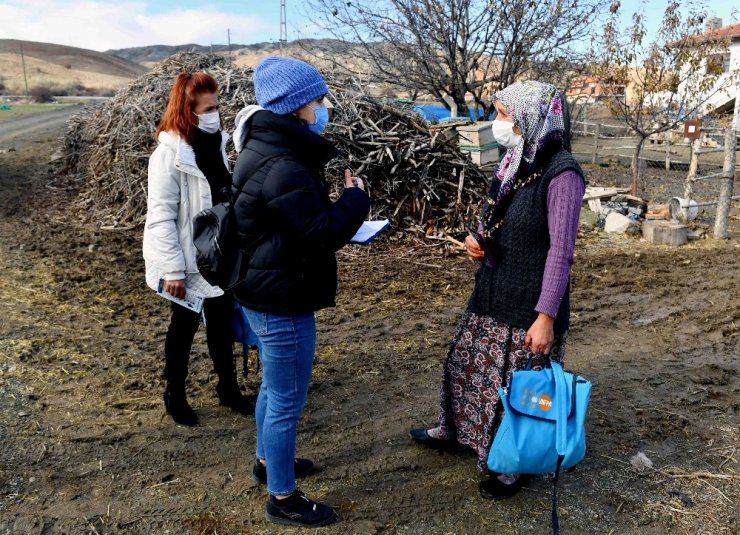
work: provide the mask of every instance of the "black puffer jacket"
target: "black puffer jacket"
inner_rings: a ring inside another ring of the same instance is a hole
[[[311,132],[293,116],[278,116],[268,111],[259,111],[252,118],[245,135],[245,145],[238,157],[233,176],[234,193],[240,192],[235,203],[241,245],[251,256],[244,281],[235,288],[235,296],[240,303],[255,310],[279,314],[307,313],[335,305],[337,278],[336,251],[346,245],[370,212],[368,195],[358,188],[347,188],[336,202],[331,203],[323,173],[324,166],[337,154],[334,147],[323,138]]]

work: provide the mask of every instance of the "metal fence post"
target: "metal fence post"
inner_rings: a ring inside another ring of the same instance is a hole
[[[725,130],[724,143],[724,159],[723,174],[720,185],[720,191],[717,206],[714,233],[715,239],[726,239],[728,235],[728,224],[734,184],[735,166],[735,159],[737,135],[733,128],[729,128]]]
[[[601,123],[596,123],[595,137],[594,140],[593,150],[591,163],[595,165],[597,162],[599,143],[599,139],[601,131]]]

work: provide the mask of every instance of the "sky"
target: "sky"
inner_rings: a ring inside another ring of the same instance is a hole
[[[159,44],[172,45],[194,43],[205,45],[226,42],[227,27],[231,30],[231,43],[246,44],[278,40],[280,28],[280,0],[0,0],[0,38],[22,39],[75,46],[101,51],[112,49]],[[288,38],[324,36],[311,19],[303,0],[287,0]],[[666,0],[621,0],[623,11],[631,14],[639,4],[644,4],[649,24],[658,25]],[[732,0],[707,0],[709,11],[723,18],[726,25],[732,20]]]

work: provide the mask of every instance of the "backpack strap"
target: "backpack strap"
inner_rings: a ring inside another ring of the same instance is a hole
[[[558,456],[556,469],[553,480],[553,485],[551,515],[551,519],[553,531],[553,535],[559,535],[559,519],[557,510],[558,506],[557,487],[562,463],[564,459],[567,440],[567,405],[566,401],[567,390],[567,386],[564,373],[562,367],[559,363],[552,361],[551,366],[556,387],[555,391],[556,431],[556,449]],[[573,392],[573,398],[575,395],[575,386]]]
[[[566,453],[567,441],[567,385],[565,376],[562,367],[559,363],[552,361],[551,366],[555,383],[556,443],[556,449],[559,457]]]

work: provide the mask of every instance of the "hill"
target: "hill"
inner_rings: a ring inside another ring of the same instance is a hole
[[[144,66],[110,54],[79,48],[55,44],[5,39],[0,39],[0,81],[9,92],[23,92],[23,72],[20,54],[20,46],[22,42],[26,63],[26,71],[30,87],[41,85],[63,90],[78,87],[106,91],[117,89],[147,71]]]
[[[227,54],[228,50],[228,45],[220,45],[206,46],[191,43],[187,44],[171,46],[172,45],[155,45],[107,50],[105,53],[128,61],[149,67],[175,54],[183,52],[211,53],[210,52]],[[247,47],[248,45],[231,44],[232,51]]]
[[[279,42],[264,42],[246,45],[242,44],[231,44],[231,50],[232,58],[238,66],[247,67],[253,67],[262,59],[271,55],[284,54],[314,62],[325,68],[330,65],[330,61],[320,59],[323,55],[326,59],[332,56],[343,57],[342,47],[335,41],[327,39],[292,41],[285,44],[282,49]],[[156,45],[109,50],[105,53],[149,67],[175,54],[182,52],[194,52],[207,54],[211,52],[222,55],[227,55],[229,46],[222,44],[215,44],[211,46],[192,44],[171,46],[167,45]]]

